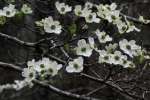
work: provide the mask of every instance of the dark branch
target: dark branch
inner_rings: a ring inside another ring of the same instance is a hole
[[[35,83],[43,87],[46,87],[50,90],[60,95],[65,96],[76,99],[83,100],[102,100],[100,99],[99,99],[91,97],[84,96],[77,94],[76,94],[66,91],[59,89],[49,84],[36,80],[34,80]],[[15,71],[19,71],[22,72],[22,69],[18,66],[12,64],[1,62],[0,61],[0,66],[2,66],[4,68],[11,68],[15,70]]]

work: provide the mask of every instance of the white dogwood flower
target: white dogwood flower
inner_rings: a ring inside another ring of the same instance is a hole
[[[118,10],[114,10],[116,11],[111,11],[108,13],[107,14],[105,18],[107,20],[109,21],[107,22],[111,22],[109,23],[114,22],[118,19],[119,19],[120,11]]]
[[[111,42],[108,46],[106,45],[105,47],[108,53],[113,53],[116,49],[118,46],[118,44],[117,43],[111,44]]]
[[[98,62],[101,63],[105,63],[112,64],[111,57],[111,53],[110,55],[107,51],[103,50],[99,50],[98,53],[99,51],[99,58]]]
[[[114,54],[111,55],[111,59],[113,64],[115,65],[122,64],[123,60],[122,59],[122,53],[119,51],[115,51]]]
[[[89,15],[92,11],[90,10],[85,7],[85,9],[84,7],[83,9],[81,5],[76,5],[74,11],[75,15],[81,17],[85,17]]]
[[[68,12],[72,11],[72,7],[69,7],[71,6],[64,4],[66,3],[59,3],[58,0],[55,4],[55,5],[57,9],[60,14],[66,14]]]
[[[117,22],[116,22],[119,33],[122,34],[126,32],[127,31],[127,27],[126,23],[125,23],[120,20]]]
[[[43,21],[44,25],[44,28],[45,32],[50,33],[60,34],[62,31],[62,26],[61,26],[59,21],[54,21],[52,17],[50,15],[49,17],[44,19]]]
[[[92,49],[93,50],[90,45],[91,44],[85,43],[87,42],[83,39],[82,39],[80,40],[79,40],[77,45],[79,46],[77,47],[76,48],[76,54],[78,55],[87,56],[85,57],[90,57],[92,53]]]
[[[145,18],[143,16],[139,16],[139,21],[140,21],[146,24],[150,23],[150,20],[143,19]]]
[[[89,23],[93,23],[93,22],[97,23],[101,22],[100,21],[99,17],[98,19],[96,13],[91,13],[85,17],[86,22]]]
[[[100,43],[105,43],[113,40],[112,39],[109,35],[107,35],[106,32],[102,31],[104,32],[100,32],[100,30],[98,28],[95,32],[97,36]]]
[[[133,62],[132,62],[128,60],[126,55],[123,55],[121,59],[122,59],[122,64],[120,64],[124,67],[122,68],[127,68],[131,67],[132,66],[129,66],[133,64],[134,66]],[[132,68],[134,67],[133,65]]]
[[[89,9],[93,7],[93,3],[89,2],[86,2],[85,4],[85,8]]]
[[[26,4],[23,4],[22,9],[21,7],[21,11],[25,14],[31,14],[33,12],[31,8]]]
[[[83,67],[83,58],[82,57],[78,57],[78,58],[73,60],[72,62],[71,60],[66,68],[66,71],[69,73],[78,73],[82,72],[84,68]]]
[[[97,11],[98,9],[97,15],[100,17],[105,19],[106,16],[109,15],[110,11],[107,7],[102,4],[98,4],[100,5],[96,5]]]
[[[36,72],[33,67],[27,67],[29,68],[24,68],[22,72],[22,76],[25,77],[28,82],[30,82],[35,79],[37,74],[36,73]]]
[[[3,8],[3,11],[6,17],[14,17],[17,11],[15,8],[15,5],[9,4],[8,6]]]
[[[140,52],[141,51],[141,47],[135,44],[135,40],[128,41],[125,39],[121,40],[119,43],[120,49],[124,51],[124,53],[128,54],[130,57],[137,56],[138,56],[137,50],[138,51]]]
[[[128,21],[126,17],[125,18],[126,22],[128,27],[126,32],[128,33],[134,31],[140,32],[140,29],[137,28],[133,23],[133,22]]]
[[[108,6],[111,11],[112,11],[116,10],[117,6],[117,4],[116,3],[112,3],[110,4],[112,5]]]

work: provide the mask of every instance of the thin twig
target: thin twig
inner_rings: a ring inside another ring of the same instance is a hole
[[[0,32],[0,37],[7,38],[5,39],[11,40],[21,45],[29,47],[35,47],[37,45],[46,41],[52,40],[52,37],[39,40],[39,41],[33,43],[29,42],[26,42],[19,39],[15,37],[5,34],[4,34]]]

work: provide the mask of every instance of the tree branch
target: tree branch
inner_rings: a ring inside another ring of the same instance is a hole
[[[100,99],[99,99],[91,97],[81,95],[72,93],[67,91],[62,90],[57,88],[52,85],[39,81],[38,80],[34,80],[35,83],[43,87],[46,87],[50,90],[60,95],[65,96],[76,99],[83,100],[102,100]],[[22,72],[22,69],[18,66],[12,64],[1,62],[0,61],[0,66],[2,66],[4,68],[11,68],[16,71]]]
[[[34,47],[39,44],[52,39],[52,37],[39,40],[39,41],[33,43],[29,42],[26,42],[19,39],[15,37],[5,34],[4,34],[0,32],[0,37],[7,38],[5,39],[11,40],[21,45],[29,47]]]
[[[84,73],[81,73],[81,75],[87,78],[96,82],[97,82],[107,85],[107,86],[112,88],[113,90],[117,92],[123,96],[128,100],[145,100],[143,98],[132,94],[130,94],[122,89],[122,88],[112,82],[108,81],[105,82],[103,79],[98,78],[88,75]]]

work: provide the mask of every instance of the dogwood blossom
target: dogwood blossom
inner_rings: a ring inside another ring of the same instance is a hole
[[[93,49],[91,48],[90,44],[86,43],[87,42],[83,39],[79,40],[77,45],[79,46],[77,47],[76,48],[76,53],[77,55],[81,55],[86,57],[90,57],[92,53]]]
[[[113,40],[112,39],[109,35],[107,35],[106,32],[102,31],[104,32],[100,32],[100,30],[98,28],[95,32],[97,36],[100,43],[105,43]]]
[[[71,60],[66,68],[66,71],[69,73],[78,73],[83,71],[83,58],[81,57],[77,57],[79,58],[73,60],[72,62]]]
[[[117,5],[115,3],[110,4],[112,5],[106,5],[108,4],[104,5],[102,4],[96,5],[98,12],[97,11],[98,16],[108,21],[108,22],[112,22],[117,20],[115,19],[119,19],[120,11],[115,9],[117,8]]]
[[[139,16],[139,21],[140,21],[146,24],[150,23],[150,20],[143,19],[145,18],[143,16]]]
[[[15,5],[9,4],[9,5],[3,8],[3,10],[1,10],[2,15],[3,15],[10,18],[11,17],[15,16],[15,15],[17,11],[15,8]]]
[[[126,32],[128,27],[124,21],[123,23],[120,19],[118,22],[116,22],[119,33],[122,34]]]
[[[140,32],[140,29],[137,28],[133,23],[133,22],[128,21],[125,16],[125,19],[128,27],[126,32],[128,33],[134,31]]]
[[[97,11],[98,9],[97,15],[100,17],[105,19],[105,18],[109,12],[110,12],[108,8],[102,4],[98,4],[100,5],[96,5]]]
[[[107,51],[103,50],[99,50],[98,53],[99,51],[99,58],[98,62],[101,63],[105,63],[112,64],[111,57],[111,53],[110,55]]]
[[[32,79],[33,81],[36,77],[36,72],[34,68],[32,67],[28,68],[24,68],[22,74],[22,76],[26,78],[27,81],[28,79],[28,82],[32,82]]]
[[[57,9],[60,14],[66,14],[68,12],[72,11],[72,7],[69,6],[64,3],[59,3],[58,0],[55,4],[55,5]]]
[[[85,17],[89,15],[92,11],[89,9],[85,7],[86,8],[82,8],[82,6],[80,5],[76,5],[74,11],[75,15],[81,17]]]
[[[120,49],[124,51],[124,53],[128,54],[130,57],[137,56],[138,56],[138,53],[136,52],[141,51],[141,47],[135,44],[135,40],[131,40],[129,41],[125,39],[121,40],[119,43]]]
[[[98,19],[96,13],[88,13],[90,14],[86,16],[85,19],[87,23],[93,23],[93,22],[97,23],[101,22],[100,21],[99,17]]]
[[[43,22],[45,32],[50,33],[60,34],[62,31],[62,26],[61,26],[59,21],[54,21],[52,17],[50,15],[47,19],[46,17],[42,22]]]
[[[85,6],[85,8],[89,9],[93,7],[93,3],[87,1],[84,6]]]
[[[113,53],[116,49],[118,46],[118,44],[117,43],[111,44],[111,42],[108,46],[106,45],[105,47],[108,53]]]
[[[9,89],[13,89],[17,91],[18,91],[27,86],[32,87],[33,85],[33,84],[28,82],[27,80],[26,82],[26,78],[25,80],[15,80],[14,83],[10,84],[9,83],[2,85],[0,85],[0,93],[4,91],[5,90]]]
[[[121,59],[122,59],[122,64],[121,65],[125,68],[135,68],[135,64],[132,62],[128,60],[126,55],[123,55]]]
[[[38,77],[43,78],[41,77],[49,76],[53,76],[57,75],[58,71],[62,68],[62,65],[57,63],[56,61],[52,61],[48,59],[50,58],[42,58],[42,59],[38,61],[32,60],[33,61],[28,61],[27,66],[28,64],[28,68],[24,68],[22,74],[23,78],[24,77],[30,82]]]
[[[31,14],[33,12],[31,8],[26,4],[23,4],[22,9],[21,7],[21,11],[25,14]]]
[[[114,54],[111,55],[111,59],[113,64],[115,65],[122,64],[123,60],[121,59],[124,57],[120,51],[115,51]]]

